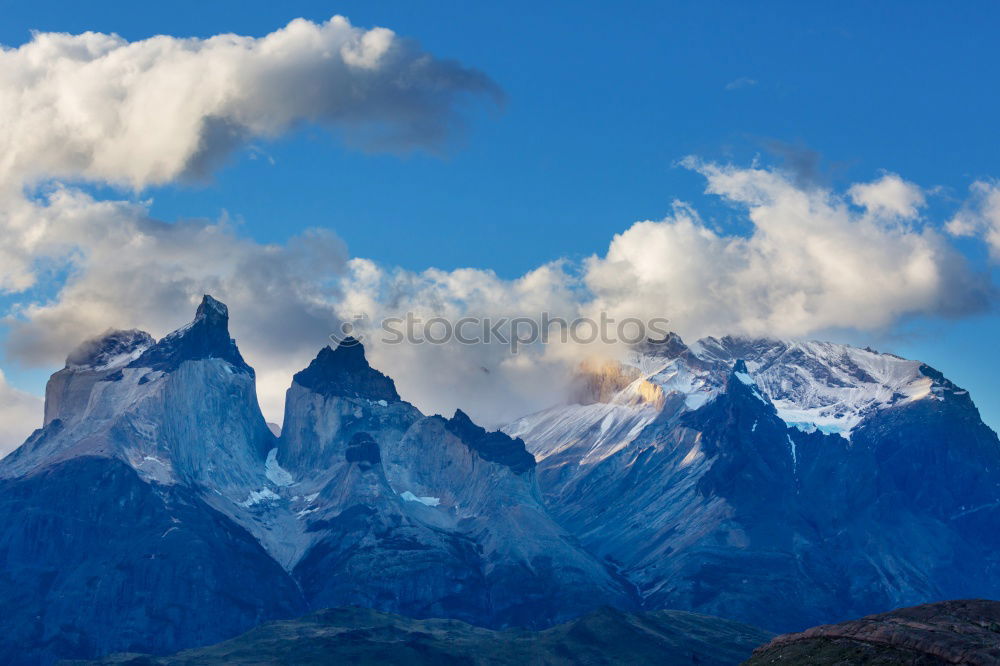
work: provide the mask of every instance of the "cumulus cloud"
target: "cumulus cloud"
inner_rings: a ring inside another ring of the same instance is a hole
[[[4,373],[0,369],[0,457],[8,453],[22,443],[33,430],[42,426],[42,399],[12,388],[7,382]]]
[[[384,27],[363,31],[339,15],[320,25],[300,18],[261,38],[224,34],[205,39],[159,36],[131,43],[116,35],[91,32],[82,34],[36,33],[30,43],[0,52],[0,182],[21,184],[42,178],[75,179],[127,184],[135,188],[205,175],[232,149],[250,137],[275,137],[300,122],[326,123],[367,148],[396,149],[439,145],[460,120],[456,108],[462,97],[485,95],[499,101],[502,93],[486,75],[451,61],[437,59]]]
[[[848,195],[856,205],[866,208],[871,214],[893,216],[905,219],[911,219],[917,217],[921,208],[925,205],[925,195],[920,187],[904,180],[896,174],[888,173],[874,182],[855,184],[848,191]]]
[[[738,334],[799,337],[830,329],[881,330],[908,316],[952,317],[983,310],[994,297],[989,278],[971,268],[929,221],[917,220],[924,202],[923,191],[892,173],[870,182],[856,184],[841,192],[803,183],[779,170],[712,164],[690,159],[684,163],[707,178],[707,192],[729,201],[747,222],[750,232],[725,233],[704,220],[692,206],[677,202],[665,220],[637,222],[613,239],[606,253],[578,264],[557,261],[515,280],[502,280],[490,271],[474,270],[413,272],[388,269],[364,259],[351,259],[337,312],[345,319],[364,312],[375,322],[413,312],[425,320],[438,315],[454,322],[464,316],[540,318],[542,312],[569,320],[586,316],[598,321],[602,312],[620,321],[626,318],[669,318],[671,327],[689,339],[709,334]],[[580,345],[552,340],[548,346],[530,346],[512,357],[504,345],[380,345],[377,335],[368,344],[375,363],[396,378],[403,394],[428,410],[446,412],[461,405],[483,421],[495,422],[560,401],[574,367],[588,356],[618,354],[622,345]]]
[[[585,281],[595,297],[592,307],[635,316],[668,316],[680,331],[690,334],[737,332],[757,335],[802,336],[828,328],[881,329],[909,315],[954,316],[984,308],[993,292],[986,278],[975,274],[932,226],[910,227],[895,219],[915,216],[922,194],[893,175],[849,188],[850,197],[866,206],[864,213],[853,211],[843,196],[823,188],[799,186],[778,171],[711,164],[691,159],[684,163],[707,177],[709,194],[719,195],[745,212],[753,231],[748,235],[725,235],[713,229],[691,208],[680,203],[666,220],[639,222],[614,239],[606,256],[590,260]]]
[[[995,183],[983,181],[976,181],[970,188],[972,196],[970,201],[947,223],[947,230],[955,236],[982,237],[986,242],[994,260],[1000,260],[1000,187]]]
[[[249,361],[258,368],[261,401],[269,420],[278,421],[290,376],[308,362],[340,322],[364,314],[374,326],[391,317],[493,318],[539,317],[544,313],[571,321],[580,316],[668,318],[672,328],[686,337],[731,333],[773,336],[805,336],[828,328],[885,329],[907,315],[956,316],[984,308],[993,294],[989,281],[971,269],[930,223],[916,223],[922,193],[892,174],[842,192],[797,184],[781,171],[688,161],[684,163],[706,177],[708,193],[722,197],[744,214],[751,232],[727,234],[707,223],[692,206],[677,202],[665,220],[637,222],[613,239],[606,253],[579,264],[555,261],[512,281],[481,269],[406,271],[347,256],[345,247],[329,232],[313,231],[284,245],[264,245],[247,238],[228,220],[168,224],[151,219],[142,205],[96,200],[72,188],[56,187],[43,198],[23,203],[22,215],[38,220],[43,232],[35,238],[34,256],[62,257],[74,268],[64,286],[50,302],[26,304],[7,317],[9,354],[26,362],[52,365],[83,338],[111,327],[145,329],[159,336],[184,322],[202,293],[211,293],[232,305],[232,329]],[[511,356],[507,344],[388,345],[379,333],[365,340],[374,364],[395,378],[403,395],[426,411],[447,413],[459,406],[491,425],[561,400],[574,367],[587,356],[615,354],[615,348],[570,344],[530,345]]]

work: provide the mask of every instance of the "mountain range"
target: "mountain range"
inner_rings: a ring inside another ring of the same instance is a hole
[[[490,629],[544,629],[607,606],[626,612],[671,608],[718,615],[782,632],[933,599],[997,595],[1000,445],[965,391],[922,363],[835,344],[708,337],[689,346],[675,336],[637,346],[625,361],[582,367],[573,401],[517,420],[496,433],[484,430],[459,410],[451,418],[424,414],[400,396],[392,380],[368,364],[361,344],[352,339],[325,350],[291,382],[280,437],[265,422],[257,403],[254,373],[229,335],[227,307],[206,295],[192,323],[157,341],[142,331],[115,331],[81,345],[47,384],[44,426],[0,463],[0,662],[31,664],[125,652],[162,654],[225,640],[266,622],[327,608],[353,606],[415,618],[447,618]]]
[[[643,607],[685,609],[748,621],[775,631],[785,631],[933,600],[997,596],[1000,508],[1000,442],[981,419],[968,393],[925,364],[870,350],[826,343],[708,337],[689,346],[672,336],[637,349],[626,362],[593,366],[581,380],[576,404],[549,409],[509,424],[505,431],[524,440],[538,460],[540,484],[552,514],[592,552],[636,586]]]

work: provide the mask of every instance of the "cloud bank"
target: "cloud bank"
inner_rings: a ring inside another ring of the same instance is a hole
[[[665,220],[640,222],[614,238],[606,255],[589,260],[584,280],[596,298],[591,307],[629,316],[669,316],[683,335],[731,333],[777,336],[803,336],[829,328],[884,329],[908,315],[959,316],[984,309],[992,298],[993,289],[984,276],[976,274],[933,226],[913,222],[925,200],[921,189],[893,174],[848,188],[846,196],[824,188],[800,185],[780,171],[719,165],[688,158],[684,164],[707,178],[707,191],[733,204],[751,226],[750,234],[723,234],[711,228],[691,206],[679,203]]]
[[[74,269],[54,298],[42,303],[29,303],[7,316],[9,354],[27,363],[55,366],[79,340],[108,328],[142,328],[160,336],[184,322],[202,294],[210,292],[231,305],[233,331],[249,361],[258,368],[261,401],[269,420],[280,421],[283,395],[292,374],[305,365],[342,321],[364,313],[374,323],[411,312],[421,317],[539,317],[543,312],[568,319],[605,312],[617,319],[664,317],[686,338],[727,333],[795,337],[830,329],[883,330],[910,316],[955,317],[981,311],[992,302],[995,288],[950,245],[935,225],[921,218],[923,191],[892,174],[838,191],[796,184],[793,177],[776,170],[707,163],[691,159],[684,163],[706,177],[706,192],[730,202],[748,230],[728,231],[715,227],[688,204],[677,202],[662,220],[637,222],[613,238],[606,252],[579,263],[556,261],[511,281],[483,269],[406,271],[350,256],[332,231],[312,231],[283,245],[264,245],[245,237],[228,221],[165,223],[151,219],[142,205],[96,200],[74,188],[58,187],[25,212],[62,231],[47,254],[65,256]],[[384,345],[377,334],[366,341],[373,363],[396,379],[403,396],[429,412],[448,412],[459,406],[491,425],[561,400],[573,367],[588,355],[611,355],[620,350],[569,344],[534,345],[512,357],[504,345]]]
[[[47,178],[123,183],[135,188],[205,176],[236,146],[253,137],[275,137],[304,121],[330,126],[363,147],[395,150],[439,145],[461,121],[456,106],[463,97],[485,95],[499,101],[502,92],[486,75],[451,61],[437,59],[385,28],[362,30],[338,15],[321,25],[300,18],[261,38],[224,34],[205,39],[185,39],[162,36],[131,43],[115,35],[90,32],[79,35],[40,33],[20,48],[0,52],[0,182],[21,183]]]

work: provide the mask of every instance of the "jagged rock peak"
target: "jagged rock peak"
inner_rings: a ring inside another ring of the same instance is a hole
[[[143,331],[133,329],[131,330],[112,330],[81,343],[66,359],[66,368],[75,371],[101,371],[127,365],[156,343],[151,335]]]
[[[227,361],[239,372],[254,375],[253,370],[246,364],[228,330],[229,314],[227,306],[206,294],[198,308],[193,322],[169,334],[131,363],[129,367],[142,367],[165,372],[174,371],[182,362],[217,358]]]
[[[689,351],[689,347],[685,344],[680,336],[676,332],[671,332],[661,339],[647,339],[639,344],[635,345],[635,349],[641,353],[668,358],[675,358]]]
[[[348,337],[335,349],[328,346],[323,348],[307,368],[294,376],[294,383],[327,397],[342,397],[366,399],[376,401],[399,402],[400,398],[392,379],[371,367],[366,359],[363,345],[354,338]]]
[[[743,359],[737,359],[727,380],[727,391],[730,395],[737,394],[747,394],[764,403],[770,405],[770,401],[761,391],[756,382],[751,375],[745,362]]]
[[[535,468],[536,463],[534,456],[528,452],[524,441],[519,438],[513,438],[500,431],[489,432],[474,423],[460,408],[452,419],[444,421],[446,428],[460,439],[483,459],[508,466],[518,475]]]
[[[204,295],[203,299],[196,312],[195,322],[206,320],[213,326],[224,326],[228,328],[229,313],[228,306],[209,295]]]

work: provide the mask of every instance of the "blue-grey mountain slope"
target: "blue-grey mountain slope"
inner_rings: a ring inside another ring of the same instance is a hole
[[[633,603],[624,585],[549,517],[537,488],[534,460],[521,442],[502,433],[487,433],[460,411],[452,418],[427,417],[399,397],[391,380],[367,366],[363,348],[351,339],[334,350],[324,349],[308,369],[296,375],[286,401],[286,415],[277,460],[296,482],[292,492],[309,540],[293,570],[314,608],[353,604],[420,617],[451,617],[486,626],[546,626],[606,604],[629,608]],[[347,576],[331,577],[329,571],[349,571]]]
[[[6,663],[49,663],[58,658],[87,658],[118,651],[165,652],[222,640],[264,621],[336,605],[358,605],[417,616],[458,618],[483,626],[547,626],[606,604],[627,608],[634,605],[628,588],[549,517],[536,484],[533,459],[520,440],[482,430],[460,412],[452,418],[426,417],[399,397],[391,380],[369,366],[359,345],[325,349],[291,386],[282,438],[277,439],[262,417],[256,399],[254,372],[229,336],[227,307],[206,295],[193,322],[157,342],[140,331],[117,331],[81,345],[48,383],[45,426],[0,463],[0,595],[0,655]]]
[[[689,348],[675,336],[637,349],[627,363],[593,368],[582,377],[579,400],[514,422],[505,430],[524,439],[539,459],[539,477],[549,508],[587,547],[635,584],[646,608],[681,608],[754,622],[772,630],[788,630],[945,598],[1000,596],[997,547],[1000,543],[1000,442],[982,421],[969,395],[928,366],[889,355],[837,345],[728,338],[703,340]]]
[[[273,438],[259,414],[252,370],[242,363],[228,335],[226,307],[206,297],[193,324],[157,343],[140,332],[117,332],[73,352],[65,369],[54,375],[47,388],[46,425],[0,464],[0,648],[0,662],[8,664],[49,663],[57,658],[90,657],[121,650],[166,651],[223,639],[270,619],[292,616],[308,608],[295,582],[248,530],[233,519],[233,501],[245,487],[258,485]]]

